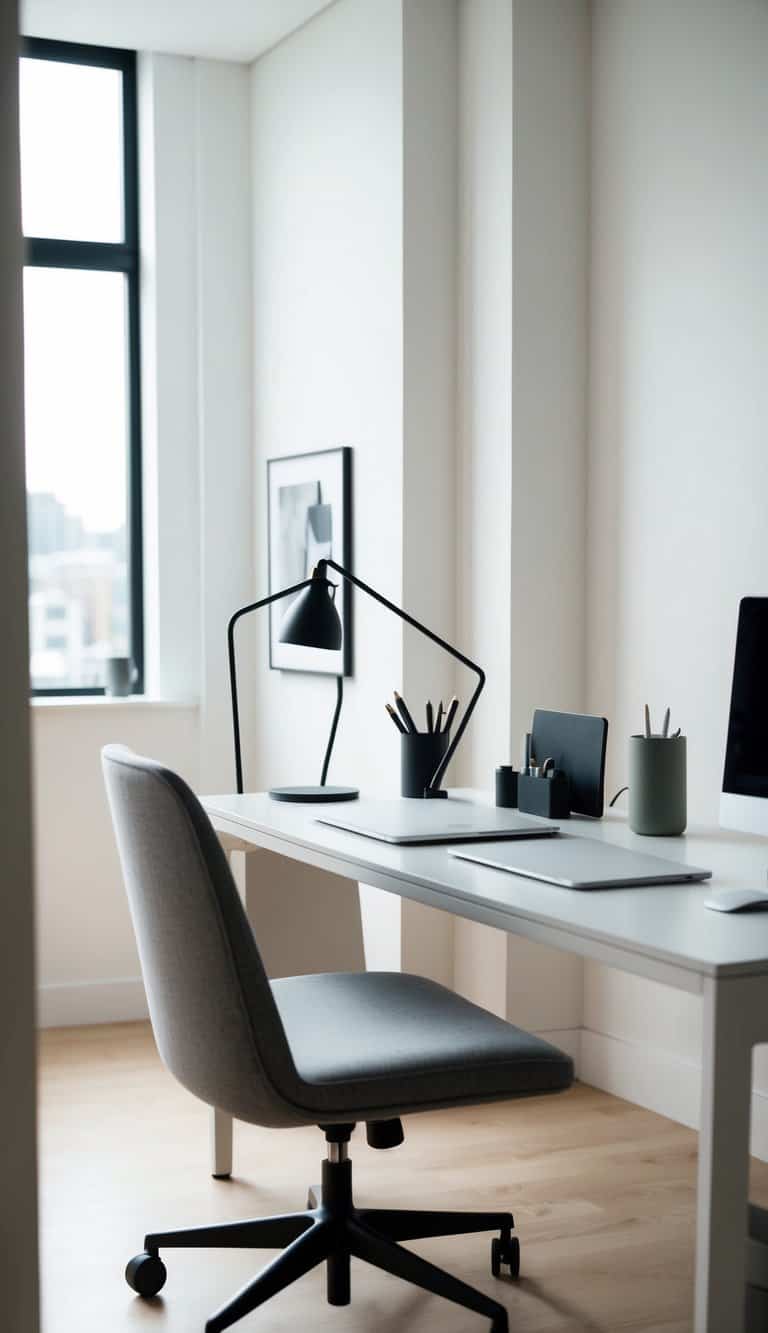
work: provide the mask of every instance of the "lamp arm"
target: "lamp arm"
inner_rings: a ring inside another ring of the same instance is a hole
[[[243,781],[239,713],[237,689],[236,660],[234,629],[241,618],[276,601],[296,593],[310,585],[313,580],[307,579],[293,586],[247,605],[234,612],[228,623],[228,647],[229,669],[232,710],[237,794],[243,794]]]
[[[475,673],[478,678],[478,682],[457,728],[453,739],[431,779],[428,790],[437,790],[459,744],[485,684],[485,673],[478,665],[416,619],[332,559],[323,559],[318,562],[315,572],[319,577],[324,577],[326,568],[331,568],[348,581],[363,591]]]
[[[337,685],[337,698],[321,774],[320,785],[325,787],[329,765],[337,731],[343,700],[343,678],[341,674],[336,677]]]

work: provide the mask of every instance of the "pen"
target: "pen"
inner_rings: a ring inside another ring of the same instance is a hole
[[[414,735],[417,731],[416,726],[404,700],[396,690],[393,693],[396,706],[405,725],[406,730]]]
[[[433,708],[431,700],[428,700],[426,704],[426,711],[427,731],[431,734],[434,730],[434,719]]]
[[[442,722],[444,714],[444,707],[441,699],[438,708],[435,723],[435,731],[440,732],[442,728]]]
[[[447,733],[449,731],[455,717],[459,702],[457,697],[453,696],[448,708],[443,726],[443,731]]]
[[[665,712],[662,730],[662,737],[667,738],[669,733],[670,715],[670,710],[668,707]]]
[[[384,704],[386,709],[392,719],[399,732],[402,734],[406,734],[406,729],[392,706],[388,702]]]
[[[651,723],[650,719],[649,706],[646,704],[644,708],[645,738],[650,738],[652,733],[651,730]]]

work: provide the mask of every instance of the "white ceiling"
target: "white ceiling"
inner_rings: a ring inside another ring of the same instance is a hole
[[[250,62],[329,5],[334,0],[21,0],[21,30],[25,35],[211,58]]]

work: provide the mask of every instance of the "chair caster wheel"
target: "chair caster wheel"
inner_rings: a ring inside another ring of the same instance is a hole
[[[145,1298],[153,1297],[161,1290],[165,1283],[167,1275],[167,1271],[164,1264],[158,1255],[154,1255],[143,1252],[130,1259],[125,1271],[125,1277],[128,1284],[136,1293]]]
[[[491,1249],[491,1267],[492,1275],[497,1278],[501,1276],[501,1270],[502,1266],[508,1267],[510,1278],[518,1278],[520,1271],[520,1243],[517,1237],[493,1238]]]

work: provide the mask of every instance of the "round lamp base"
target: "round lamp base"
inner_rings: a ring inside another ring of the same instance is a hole
[[[302,786],[300,787],[282,787],[270,789],[269,794],[271,798],[277,801],[300,803],[327,803],[353,800],[359,798],[359,790],[355,788],[342,786]]]

